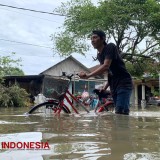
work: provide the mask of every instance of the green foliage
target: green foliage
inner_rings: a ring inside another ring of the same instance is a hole
[[[145,73],[149,75],[147,76],[154,78],[158,78],[158,76],[160,69],[160,62],[159,64],[156,60],[150,59],[139,58],[138,60],[133,63],[133,62],[128,61],[126,62],[126,66],[128,70],[131,74],[131,75],[135,77],[139,77],[139,78],[143,76],[144,74]]]
[[[27,104],[29,101],[28,94],[25,90],[25,89],[20,88],[19,86],[15,85],[8,87],[6,87],[1,84],[0,85],[0,90],[1,88],[0,97],[0,107],[22,107],[27,106]]]
[[[65,14],[68,16],[67,17],[64,24],[65,30],[59,34],[59,33],[56,34],[51,36],[53,41],[55,45],[56,46],[54,51],[63,56],[65,55],[69,55],[75,52],[84,55],[89,50],[89,46],[84,39],[88,38],[88,34],[85,33],[90,33],[92,26],[93,25],[97,23],[93,21],[92,21],[88,12],[92,13],[93,16],[98,18],[97,14],[95,11],[96,7],[89,1],[91,0],[75,0],[65,3],[64,4],[63,2],[61,7],[56,9],[55,11],[62,13],[60,14]],[[91,23],[93,22],[94,24]]]
[[[13,67],[6,69],[5,74],[5,75],[14,76],[23,76],[24,74],[24,73],[20,68],[14,67]]]
[[[88,47],[86,43],[84,42],[79,38],[79,42],[76,37],[72,37],[72,39],[70,33],[65,32],[63,33],[59,33],[58,35],[54,35],[54,37],[52,34],[52,40],[56,42],[55,43],[57,47],[54,51],[55,54],[57,52],[61,57],[62,55],[63,57],[64,53],[68,53],[66,55],[69,55],[73,53],[74,52],[81,53],[79,54],[85,55],[85,53],[88,49]]]
[[[21,59],[17,59],[15,60],[10,56],[14,56],[16,54],[14,53],[13,53],[9,56],[0,56],[0,77],[6,76],[17,75],[24,75],[24,72],[19,68],[18,67],[22,66],[20,65]]]
[[[134,77],[141,77],[142,76],[144,72],[144,68],[140,66],[139,67],[139,63],[134,63],[134,64],[130,62],[126,62],[126,67],[130,74]]]
[[[153,96],[159,96],[159,92],[158,91],[154,91],[153,94]]]
[[[8,87],[3,86],[3,84],[2,84],[4,79],[2,78],[5,76],[11,76],[24,75],[24,72],[18,67],[22,65],[20,65],[21,59],[18,59],[14,60],[11,56],[15,56],[15,53],[10,54],[12,55],[10,56],[0,56],[0,92],[0,107],[19,107],[26,106],[28,101],[28,93],[23,89],[16,85],[15,85]]]

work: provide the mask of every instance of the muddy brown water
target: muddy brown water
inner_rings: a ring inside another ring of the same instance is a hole
[[[77,114],[54,116],[53,113],[38,113],[29,116],[24,114],[29,108],[16,108],[0,109],[0,155],[0,160],[71,160],[160,160],[160,107],[151,107],[144,110],[132,110],[130,116],[118,115],[111,113],[96,114],[92,111],[89,113],[81,112],[77,116]],[[49,149],[28,149],[2,148],[2,142],[43,142],[49,144]]]

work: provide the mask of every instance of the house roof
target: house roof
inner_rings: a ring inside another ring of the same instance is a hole
[[[45,76],[43,75],[25,75],[23,76],[8,76],[2,77],[6,80],[4,81],[11,81],[15,80],[23,82],[27,82],[32,80],[41,79]]]
[[[45,72],[51,69],[53,69],[57,66],[63,63],[65,62],[63,61],[66,61],[71,60],[75,62],[80,66],[86,71],[90,73],[91,72],[90,69],[89,69],[77,60],[72,56],[70,56],[65,59],[61,61],[49,68],[40,73],[40,74],[44,74]]]

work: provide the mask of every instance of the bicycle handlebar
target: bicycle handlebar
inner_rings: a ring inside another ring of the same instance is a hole
[[[62,76],[65,77],[66,77],[71,80],[73,76],[78,75],[78,73],[76,74],[68,74],[67,76],[66,72],[62,72]]]

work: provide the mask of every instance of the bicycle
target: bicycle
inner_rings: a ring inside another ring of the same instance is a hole
[[[47,108],[45,109],[50,109],[54,111],[54,113],[60,114],[62,110],[66,113],[70,114],[71,112],[67,105],[64,102],[64,100],[66,100],[74,111],[75,111],[75,113],[79,114],[78,110],[75,108],[72,102],[68,97],[67,95],[69,95],[72,99],[74,101],[80,105],[88,114],[89,112],[89,111],[75,96],[69,91],[69,87],[72,81],[71,81],[73,76],[75,76],[75,74],[68,75],[67,76],[65,72],[62,72],[62,77],[68,78],[69,80],[65,88],[64,87],[64,92],[62,93],[61,94],[54,90],[53,90],[52,94],[53,98],[49,99],[45,102],[41,103],[37,105],[36,105],[30,109],[30,110],[26,113],[31,114],[37,110],[41,107],[45,106]]]

